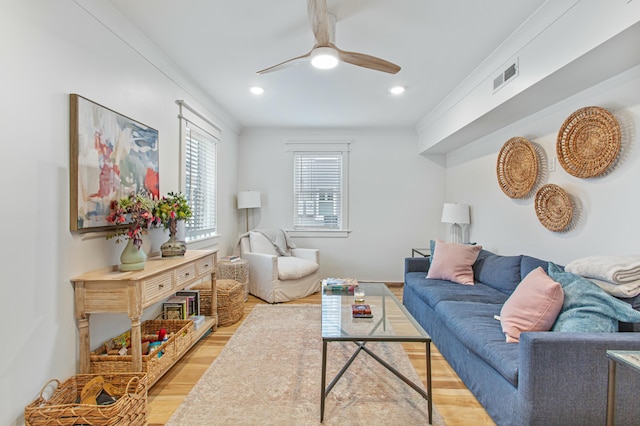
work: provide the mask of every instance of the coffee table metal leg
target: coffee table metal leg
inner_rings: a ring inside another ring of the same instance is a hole
[[[326,393],[325,389],[326,381],[326,367],[327,345],[327,341],[323,339],[322,360],[322,365],[321,388],[321,405],[320,422],[323,422],[325,403]]]
[[[432,399],[432,373],[431,368],[430,345],[430,341],[426,341],[426,357],[427,379],[428,406],[428,412],[429,424],[432,424],[432,406],[433,408]]]
[[[608,377],[607,396],[606,419],[606,426],[615,426],[615,408],[616,374],[616,362],[612,359],[608,359]]]

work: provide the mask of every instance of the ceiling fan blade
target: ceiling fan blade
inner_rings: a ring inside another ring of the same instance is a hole
[[[288,60],[268,68],[258,71],[257,70],[257,74],[263,74],[271,72],[276,71],[296,65],[306,61],[310,58],[311,52],[305,54]]]
[[[334,46],[333,46],[338,52],[340,60],[354,65],[388,73],[395,74],[400,71],[401,67],[385,60],[372,56],[360,53],[344,51]]]
[[[308,15],[310,24],[316,40],[316,45],[322,47],[329,46],[330,41],[330,33],[328,16],[326,0],[308,0]]]

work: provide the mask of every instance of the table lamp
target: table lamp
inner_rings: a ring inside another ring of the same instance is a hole
[[[441,222],[450,224],[450,241],[456,243],[463,243],[463,225],[466,225],[470,223],[469,204],[445,203],[443,207]]]

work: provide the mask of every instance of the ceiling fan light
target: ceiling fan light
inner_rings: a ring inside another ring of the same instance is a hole
[[[330,69],[336,67],[338,64],[338,55],[336,50],[330,47],[319,47],[314,49],[311,55],[311,63],[315,68],[322,69]]]
[[[389,92],[394,95],[399,95],[405,92],[405,87],[403,86],[394,86],[389,89]]]

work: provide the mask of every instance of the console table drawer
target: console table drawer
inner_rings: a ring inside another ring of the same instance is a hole
[[[172,272],[167,272],[150,278],[144,282],[144,303],[149,304],[157,300],[160,300],[164,295],[173,291],[173,276]]]
[[[203,275],[207,273],[211,273],[213,271],[214,261],[213,256],[212,256],[205,258],[198,261],[196,266],[197,272],[199,276]]]
[[[194,262],[179,268],[176,272],[176,284],[177,288],[181,288],[188,283],[193,280],[197,279],[196,270],[196,266]]]

